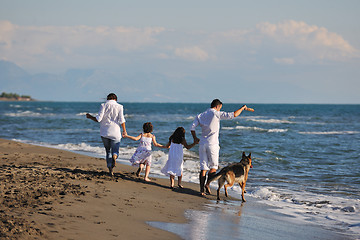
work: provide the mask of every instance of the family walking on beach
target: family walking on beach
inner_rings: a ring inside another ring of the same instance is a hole
[[[192,144],[188,144],[185,139],[185,129],[182,127],[178,127],[169,138],[168,144],[164,145],[157,143],[155,136],[152,134],[153,126],[151,122],[147,122],[143,124],[143,132],[137,136],[131,136],[127,134],[126,130],[123,106],[117,102],[117,97],[113,92],[107,96],[107,101],[100,106],[99,112],[95,117],[87,113],[86,117],[96,122],[100,123],[100,133],[106,152],[106,161],[109,173],[113,177],[113,169],[119,154],[119,150],[121,138],[124,137],[140,142],[138,147],[130,160],[133,166],[139,166],[135,176],[139,176],[145,166],[145,172],[144,181],[151,181],[149,176],[152,158],[151,156],[152,146],[163,148],[169,148],[168,159],[161,172],[170,177],[170,188],[174,188],[175,182],[175,177],[178,177],[178,187],[183,188],[181,183],[183,172],[183,147],[190,149],[199,143],[200,174],[199,172],[200,191],[201,195],[205,195],[205,189],[206,175],[209,170],[209,177],[217,172],[219,164],[219,140],[220,120],[227,119],[232,119],[240,115],[244,110],[249,111],[255,111],[251,108],[249,108],[245,105],[233,112],[225,112],[221,111],[223,103],[218,99],[214,99],[211,104],[210,108],[204,112],[197,115],[191,126],[191,133],[194,140]],[[196,127],[201,126],[201,135],[200,140],[196,134]]]

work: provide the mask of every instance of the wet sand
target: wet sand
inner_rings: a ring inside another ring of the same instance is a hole
[[[61,150],[36,146],[7,140],[0,139],[0,218],[0,239],[160,239],[202,239],[201,236],[193,238],[192,233],[195,229],[202,229],[206,232],[216,231],[217,236],[221,236],[224,230],[211,227],[207,228],[200,226],[211,223],[216,225],[219,218],[225,218],[219,212],[226,215],[231,220],[225,220],[222,227],[232,224],[235,215],[238,229],[241,226],[241,236],[229,239],[278,239],[279,235],[289,239],[327,239],[315,237],[320,234],[328,239],[344,239],[342,235],[316,227],[312,227],[313,233],[304,231],[307,225],[295,225],[282,216],[259,206],[255,200],[250,199],[243,205],[234,198],[230,198],[235,204],[216,204],[216,195],[201,197],[198,193],[198,185],[191,183],[183,183],[185,189],[176,189],[172,190],[168,188],[168,179],[162,178],[151,178],[152,182],[148,183],[134,175],[135,168],[125,165],[117,164],[114,178],[108,175],[104,160]],[[180,231],[172,233],[170,228],[175,226]],[[198,221],[205,216],[209,216],[203,221]],[[147,222],[158,223],[157,227]],[[165,224],[180,224],[170,226]],[[192,225],[191,231],[187,229]],[[251,227],[246,225],[251,222]]]

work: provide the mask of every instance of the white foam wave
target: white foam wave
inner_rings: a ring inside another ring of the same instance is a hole
[[[251,196],[263,200],[267,204],[277,207],[274,211],[281,212],[281,213],[295,217],[300,220],[316,222],[321,225],[333,227],[335,230],[339,226],[346,227],[351,234],[360,234],[360,229],[358,225],[360,222],[360,217],[359,213],[360,207],[360,199],[347,199],[339,197],[331,197],[324,195],[307,192],[295,192],[288,190],[279,189],[268,187],[259,187],[249,191]]]
[[[10,104],[10,107],[17,108],[21,108],[23,106],[19,105]]]
[[[60,149],[62,149],[72,151],[90,152],[91,153],[99,154],[99,155],[104,153],[104,148],[102,147],[96,147],[85,143],[81,143],[77,144],[68,143],[66,144],[62,144],[54,145],[53,147]]]
[[[41,113],[30,111],[19,111],[21,112],[11,113],[7,113],[3,114],[6,116],[13,117],[39,117],[48,116],[52,116],[55,114],[49,113]]]
[[[272,132],[277,133],[287,132],[289,130],[287,129],[269,129],[268,132]]]
[[[286,132],[289,130],[287,129],[267,129],[256,127],[239,126],[234,126],[236,127],[222,127],[222,129],[227,130],[246,130],[253,131],[262,132],[277,133]]]
[[[189,117],[184,117],[185,120],[194,120],[196,118],[193,116],[187,116]]]
[[[43,108],[39,107],[37,108],[36,109],[40,111],[45,110],[54,110],[52,108],[46,107],[41,107]]]
[[[296,124],[315,125],[323,125],[327,123],[322,122],[304,121],[303,120],[305,119],[301,118],[299,119],[298,117],[291,116],[286,119],[273,119],[271,118],[269,119],[265,117],[259,116],[254,116],[250,117],[245,117],[246,120],[260,123],[273,124]],[[303,121],[296,121],[297,119],[299,120],[301,119]]]
[[[311,131],[309,132],[298,132],[301,134],[318,135],[350,135],[359,134],[360,132],[360,131],[326,131],[322,132],[316,131]]]
[[[266,119],[252,118],[248,118],[249,121],[264,123],[275,124],[293,124],[294,122],[288,120],[280,119]]]

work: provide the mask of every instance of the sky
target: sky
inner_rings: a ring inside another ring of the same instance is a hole
[[[14,63],[33,77],[26,79],[28,85],[35,85],[36,89],[32,88],[21,82],[13,81],[0,87],[0,91],[17,91],[40,100],[63,101],[99,101],[111,92],[115,92],[122,102],[210,102],[214,98],[233,103],[341,103],[360,104],[360,0],[293,0],[264,0],[244,1],[240,0],[218,1],[209,0],[205,1],[135,0],[130,1],[114,0],[64,0],[60,1],[44,0],[0,0],[0,60]],[[57,86],[54,93],[49,95],[49,86]]]

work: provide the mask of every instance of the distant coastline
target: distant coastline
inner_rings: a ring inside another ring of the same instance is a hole
[[[3,92],[0,96],[0,101],[37,101],[30,96],[26,95],[21,95],[14,93],[7,93]]]

